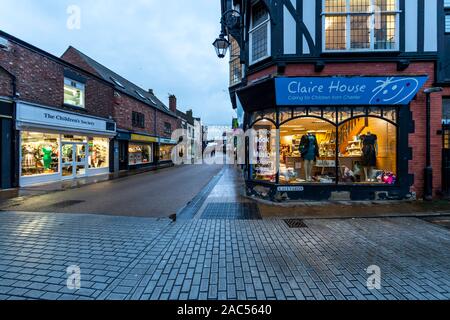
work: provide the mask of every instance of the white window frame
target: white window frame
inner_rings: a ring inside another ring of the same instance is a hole
[[[259,2],[255,2],[257,3],[252,4],[251,9],[250,27],[249,34],[249,57],[250,63],[248,64],[252,65],[257,63],[267,58],[271,55],[271,23],[270,12],[267,12],[267,14],[268,18],[256,26],[253,26],[253,7]],[[267,27],[267,55],[255,60],[253,60],[253,33],[263,27]]]
[[[85,84],[67,77],[64,77],[64,85],[63,90],[64,90],[66,86],[70,87],[74,89],[80,90],[82,92],[81,101],[82,102],[81,105],[76,105],[69,103],[66,102],[64,97],[63,96],[64,102],[64,104],[67,105],[79,108],[85,108],[85,104],[86,104],[85,100],[86,96],[86,86]],[[73,86],[72,83],[75,83],[76,85],[77,86]],[[72,84],[67,84],[66,82],[70,82]]]
[[[322,44],[323,52],[329,53],[350,52],[395,52],[400,50],[400,13],[401,13],[399,0],[395,0],[396,2],[396,11],[382,11],[379,13],[387,13],[396,14],[395,33],[395,48],[391,49],[375,49],[375,36],[372,30],[370,32],[370,48],[364,49],[351,49],[351,15],[360,15],[365,13],[359,12],[351,12],[350,7],[350,0],[346,0],[346,12],[325,12],[326,0],[322,0]],[[326,49],[326,16],[346,16],[346,49]],[[366,13],[371,15],[371,24],[373,25],[374,21],[375,13],[374,11]],[[373,9],[376,0],[370,0]]]

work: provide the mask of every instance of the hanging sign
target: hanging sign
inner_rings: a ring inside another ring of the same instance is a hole
[[[294,105],[408,105],[415,96],[428,80],[427,76],[407,76],[403,77],[309,77],[287,78],[275,78],[277,105],[283,106]]]

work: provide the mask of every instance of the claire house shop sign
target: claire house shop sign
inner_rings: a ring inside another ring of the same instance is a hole
[[[408,105],[418,92],[424,85],[429,77],[425,76],[408,76],[406,77],[309,77],[287,78],[275,78],[277,105]]]

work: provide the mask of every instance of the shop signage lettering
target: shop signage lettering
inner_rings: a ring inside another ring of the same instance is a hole
[[[78,119],[72,118],[68,116],[54,115],[47,113],[44,114],[44,115],[46,119],[62,121],[68,122],[81,124],[93,127],[94,125],[95,127],[95,123],[91,121],[87,121],[82,119]]]
[[[281,186],[276,190],[279,192],[302,192],[304,191],[304,187],[302,186]]]
[[[290,78],[276,78],[276,99],[278,105],[405,105],[409,104],[414,97],[424,85],[428,78],[427,76],[409,77],[312,77]]]
[[[85,130],[101,132],[115,132],[115,126],[107,126],[107,121],[95,118],[55,110],[48,108],[31,105],[24,103],[17,103],[17,120],[19,123],[30,124],[37,126],[50,126],[61,127],[71,129]],[[109,127],[113,130],[108,130]]]

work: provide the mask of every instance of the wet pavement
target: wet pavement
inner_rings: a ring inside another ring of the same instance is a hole
[[[436,216],[429,221],[412,217],[286,220],[274,215],[267,217],[263,205],[244,196],[242,174],[230,166],[210,168],[209,178],[189,194],[195,193],[188,205],[179,204],[178,219],[138,217],[87,214],[53,213],[0,212],[0,299],[48,299],[52,300],[93,299],[109,300],[224,299],[371,300],[449,300],[450,294],[450,231],[437,222]],[[153,175],[139,178],[155,182],[165,180],[174,190],[177,179],[192,177],[181,171],[172,171],[171,177]],[[369,272],[374,266],[380,269],[381,288],[375,289],[368,288]],[[66,269],[74,266],[80,269],[80,289],[74,289],[67,286],[73,276]],[[118,186],[123,191],[136,182],[136,177]],[[200,167],[189,175],[204,175],[208,169]],[[152,212],[153,204],[150,193],[144,190],[149,195],[146,212]],[[59,201],[74,201],[73,208],[80,205],[75,197]],[[71,202],[61,204],[61,211]],[[129,204],[131,200],[117,199]],[[88,190],[95,195],[96,190]]]
[[[216,174],[222,169],[221,165],[190,165],[164,169],[88,185],[78,188],[70,188],[56,191],[54,185],[40,187],[42,194],[9,199],[0,204],[0,210],[7,211],[36,212],[77,213],[82,213],[147,217],[167,217],[175,213],[193,199]]]

